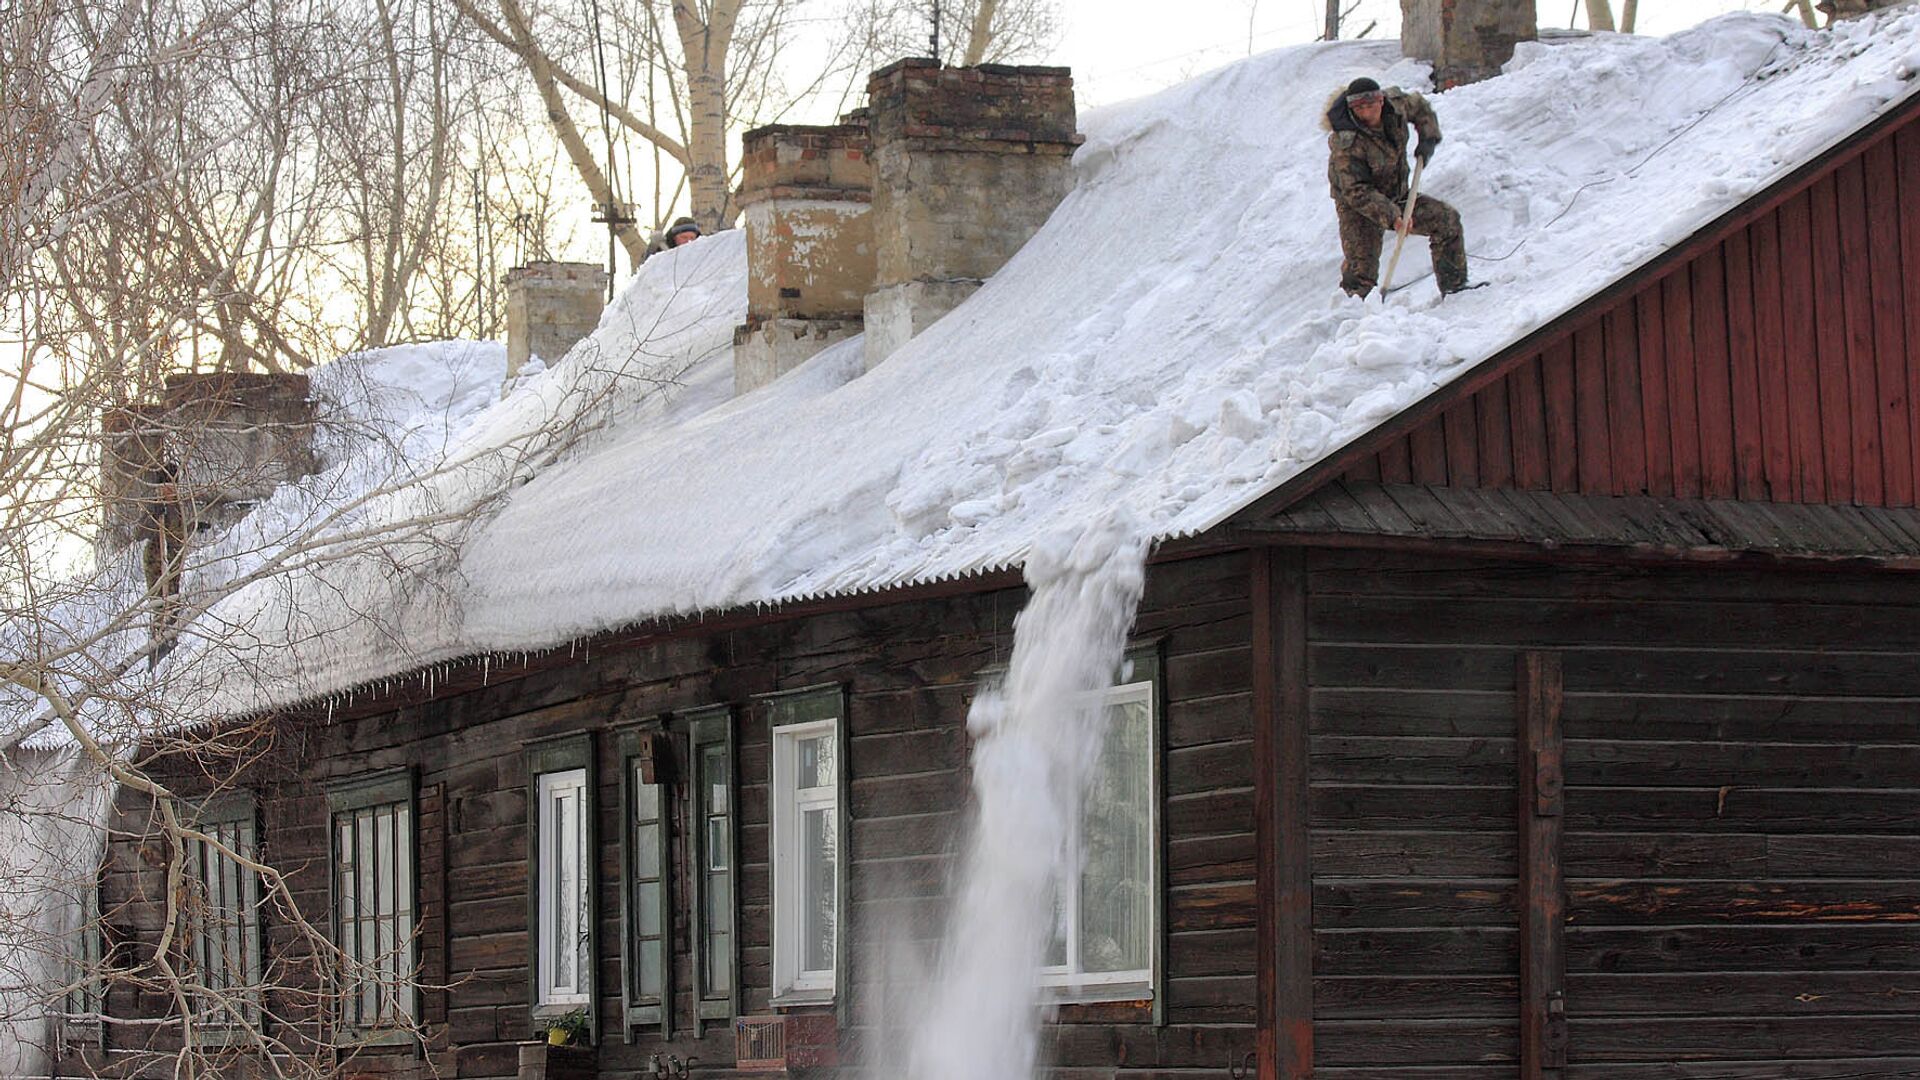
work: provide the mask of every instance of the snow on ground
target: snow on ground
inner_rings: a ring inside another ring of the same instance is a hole
[[[1911,93],[1920,13],[1907,8],[1816,34],[1778,17],[1730,16],[1666,40],[1610,35],[1522,48],[1503,77],[1433,97],[1446,137],[1424,187],[1462,210],[1476,276],[1493,287],[1438,303],[1429,280],[1383,304],[1343,298],[1319,117],[1329,93],[1360,73],[1418,89],[1424,73],[1388,43],[1315,44],[1254,57],[1167,92],[1086,116],[1074,190],[1038,235],[972,299],[872,372],[861,375],[858,342],[839,345],[772,386],[731,401],[729,334],[744,312],[744,250],[738,233],[716,236],[649,262],[591,340],[479,419],[454,446],[447,475],[384,506],[386,520],[472,505],[478,510],[396,579],[389,559],[338,562],[274,590],[250,592],[220,614],[252,631],[238,658],[258,679],[219,679],[213,706],[231,710],[322,695],[461,655],[541,649],[647,618],[881,588],[1019,564],[1036,537],[1118,506],[1166,537],[1198,533],[1659,253]],[[1411,241],[1402,274],[1427,271],[1424,242]],[[508,497],[475,503],[505,484]]]

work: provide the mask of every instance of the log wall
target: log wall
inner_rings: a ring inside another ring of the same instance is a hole
[[[849,690],[851,849],[851,1013],[838,1047],[849,1062],[888,1053],[890,1012],[905,988],[888,980],[887,942],[928,942],[946,905],[956,826],[965,814],[970,746],[963,722],[981,669],[1007,662],[1022,591],[1004,591],[808,616],[719,633],[580,651],[573,663],[525,674],[497,670],[493,685],[394,710],[364,709],[350,718],[290,717],[275,724],[241,776],[260,798],[266,855],[291,875],[302,909],[322,918],[327,909],[327,783],[404,765],[418,775],[423,981],[427,1055],[408,1047],[362,1050],[348,1066],[358,1075],[514,1077],[520,1041],[529,1040],[525,741],[580,731],[595,733],[600,852],[598,1007],[600,1072],[635,1075],[655,1053],[697,1057],[706,1076],[733,1060],[733,1031],[723,1022],[694,1037],[685,819],[675,823],[675,1037],[623,1039],[619,955],[620,728],[658,715],[723,703],[736,706],[741,1011],[769,1012],[768,726],[754,695],[833,682]],[[1162,1009],[1139,1003],[1064,1008],[1046,1037],[1046,1054],[1063,1072],[1120,1062],[1151,1075],[1164,1068],[1217,1076],[1252,1049],[1255,973],[1247,565],[1243,553],[1154,566],[1134,637],[1156,643],[1163,659],[1165,967]],[[126,798],[107,891],[116,935],[151,943],[162,878],[140,851],[143,806]],[[170,1043],[146,1029],[111,1028],[108,1041],[124,1062],[138,1045],[161,1051]],[[221,764],[172,760],[161,767],[185,791]],[[284,928],[270,928],[272,958],[286,961],[300,950]],[[164,1001],[127,999],[112,1008],[123,1015],[163,1014]]]
[[[1515,657],[1529,649],[1556,653],[1563,670],[1566,1077],[1618,1080],[1664,1077],[1887,1077],[1920,1075],[1920,579],[1893,575],[1664,570],[1454,561],[1387,553],[1327,552],[1311,556],[1307,594],[1311,696],[1315,1076],[1352,1080],[1419,1075],[1461,1080],[1520,1076]]]

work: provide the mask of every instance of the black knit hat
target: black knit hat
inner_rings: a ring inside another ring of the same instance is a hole
[[[681,217],[675,221],[665,234],[665,242],[670,246],[680,234],[690,233],[697,237],[701,235],[701,230],[695,221],[688,217]]]
[[[1375,80],[1365,77],[1359,77],[1350,83],[1345,92],[1345,96],[1350,98],[1356,95],[1379,93],[1381,88]]]

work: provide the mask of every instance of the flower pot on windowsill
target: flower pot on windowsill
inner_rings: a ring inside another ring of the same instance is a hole
[[[547,1036],[547,1043],[551,1046],[568,1046],[572,1041],[570,1032],[562,1028],[556,1027],[548,1029]]]

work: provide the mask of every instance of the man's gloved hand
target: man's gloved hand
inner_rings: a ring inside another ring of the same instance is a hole
[[[1441,139],[1437,137],[1432,139],[1422,139],[1414,152],[1416,158],[1424,165],[1430,162],[1432,156]]]

